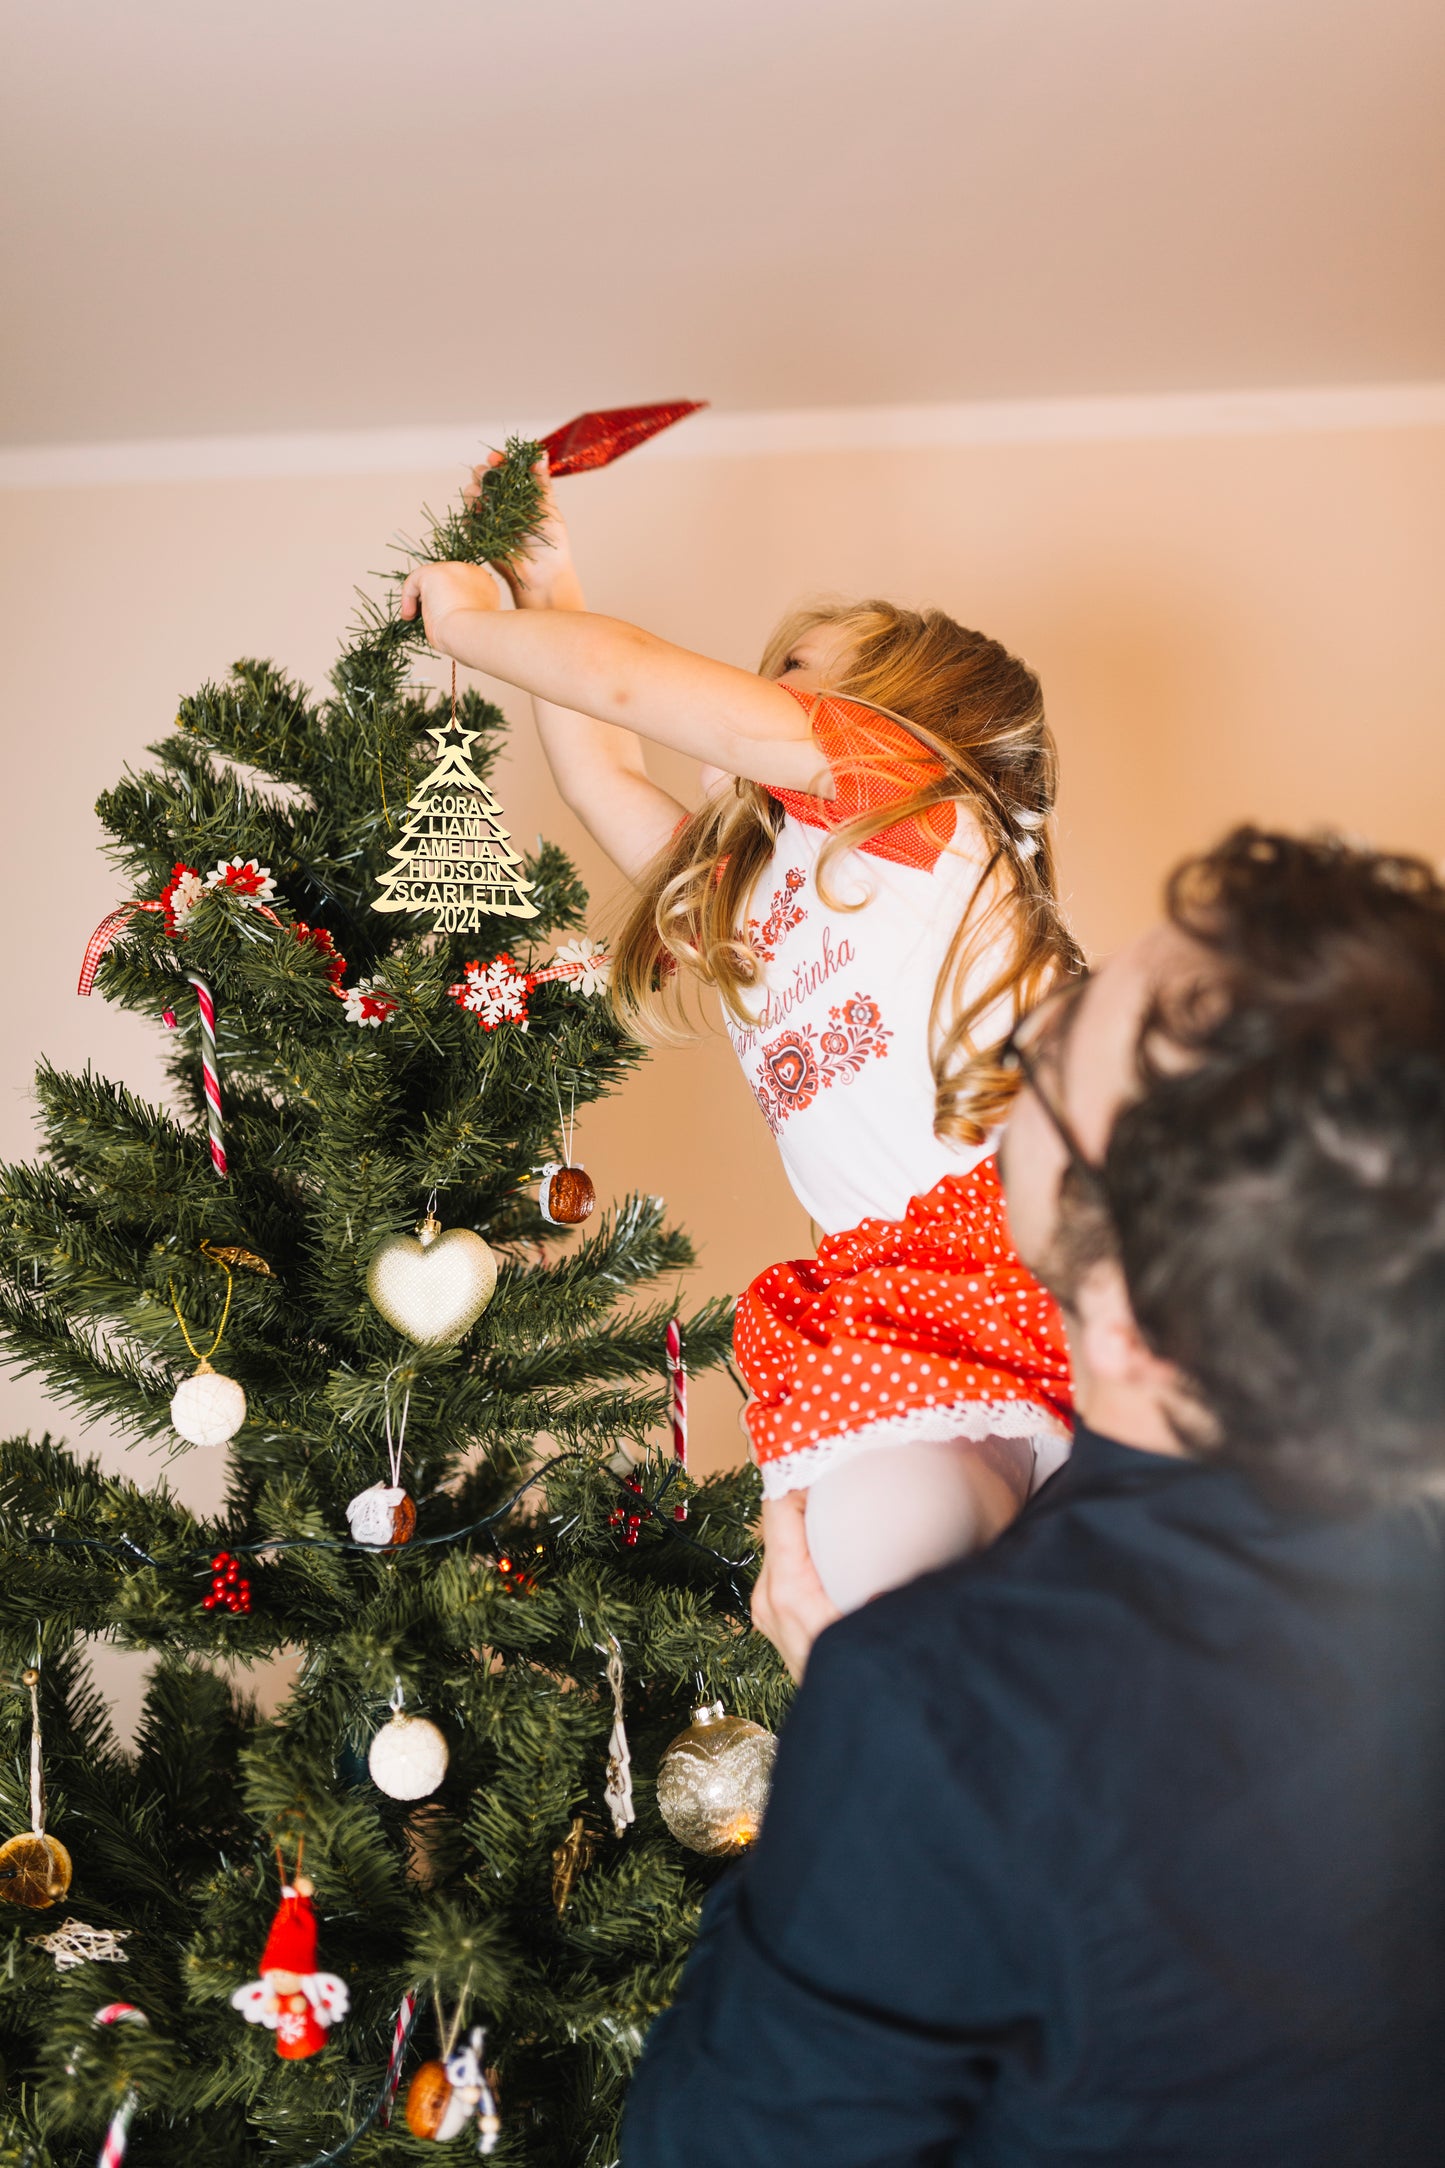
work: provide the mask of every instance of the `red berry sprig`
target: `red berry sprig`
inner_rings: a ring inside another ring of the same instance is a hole
[[[210,1611],[224,1609],[234,1614],[248,1615],[253,1607],[250,1580],[242,1575],[239,1560],[233,1554],[223,1551],[214,1555],[212,1562],[213,1576],[210,1593],[203,1599],[203,1609]]]
[[[634,1547],[638,1545],[643,1515],[620,1505],[609,1515],[609,1526],[618,1531],[620,1540],[625,1547]],[[640,1480],[633,1478],[627,1480],[626,1487],[638,1496],[642,1495],[643,1486]]]

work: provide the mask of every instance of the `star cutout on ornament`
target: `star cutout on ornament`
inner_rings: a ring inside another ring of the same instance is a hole
[[[86,1962],[122,1963],[127,1959],[123,1945],[132,1931],[115,1931],[98,1929],[76,1919],[66,1919],[59,1928],[46,1935],[31,1936],[28,1940],[51,1955],[58,1971],[70,1970]]]
[[[435,742],[439,753],[457,752],[465,761],[472,745],[480,734],[476,731],[465,729],[457,716],[450,716],[444,724],[430,728],[429,733]]]

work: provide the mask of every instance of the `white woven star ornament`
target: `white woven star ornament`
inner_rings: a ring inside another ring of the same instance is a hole
[[[66,1919],[59,1928],[46,1935],[31,1936],[29,1940],[50,1955],[60,1972],[87,1962],[125,1962],[126,1954],[123,1945],[132,1931],[101,1930],[75,1919]]]

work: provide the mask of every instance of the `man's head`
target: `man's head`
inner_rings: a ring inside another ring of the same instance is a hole
[[[1044,1006],[1020,1037],[1027,1080],[1001,1158],[1017,1244],[1068,1312],[1082,1416],[1135,1445],[1210,1451],[1295,1489],[1338,1498],[1402,1495],[1445,1480],[1445,887],[1423,862],[1243,829],[1172,877],[1165,923]]]

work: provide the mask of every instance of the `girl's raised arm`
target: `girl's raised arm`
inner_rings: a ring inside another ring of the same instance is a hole
[[[538,733],[560,796],[624,874],[638,883],[686,816],[686,808],[647,775],[641,740],[634,732],[539,697],[533,697]],[[545,521],[523,555],[498,567],[520,611],[585,610],[581,584],[573,564],[567,527],[553,496],[544,461],[538,468],[546,509]],[[484,487],[487,470],[500,462],[502,455],[495,452],[475,472],[464,494],[473,500]]]
[[[502,612],[496,583],[487,569],[459,564],[429,564],[416,567],[402,588],[401,611],[409,619],[421,611],[430,644],[466,665],[524,689],[549,705],[671,747],[719,769],[773,787],[832,796],[832,776],[813,740],[806,711],[777,683],[675,646],[621,621],[561,607]]]

